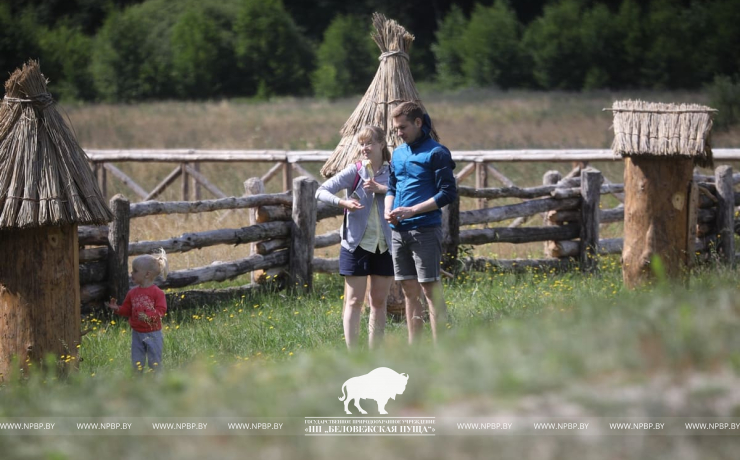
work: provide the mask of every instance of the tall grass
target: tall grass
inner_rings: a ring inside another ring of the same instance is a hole
[[[405,392],[387,405],[393,415],[438,417],[439,422],[456,417],[514,417],[523,415],[585,417],[644,417],[733,416],[740,412],[736,391],[740,366],[740,304],[735,293],[739,283],[735,271],[714,270],[695,274],[688,286],[661,281],[638,292],[623,291],[617,261],[605,259],[601,275],[536,273],[514,275],[491,272],[463,276],[445,285],[451,321],[440,346],[432,347],[427,329],[424,344],[408,348],[404,324],[390,322],[384,347],[374,352],[346,353],[340,326],[341,287],[336,277],[319,277],[315,294],[299,297],[274,293],[234,303],[213,305],[197,313],[172,313],[165,320],[165,373],[135,378],[128,369],[128,326],[104,318],[86,319],[86,327],[96,328],[83,337],[80,371],[63,382],[38,371],[21,384],[11,380],[0,389],[0,417],[234,417],[238,418],[328,416],[343,414],[337,399],[343,380],[383,365],[411,376]],[[194,441],[175,436],[151,436],[135,440],[124,435],[60,438],[52,436],[14,437],[0,436],[0,447],[13,458],[98,458],[102,455],[137,458],[155,450],[160,458],[236,457],[245,449],[274,458],[322,458],[340,453],[365,458],[414,456],[415,448],[427,458],[476,458],[495,448],[510,455],[525,452],[538,458],[599,458],[610,449],[644,458],[696,458],[676,453],[708,448],[718,458],[729,458],[726,441],[737,447],[737,436],[721,440],[685,436],[678,451],[661,438],[621,438],[618,445],[613,437],[517,437],[517,441],[488,434],[483,437],[449,437],[420,441],[377,438],[366,440],[321,439],[205,436]],[[373,415],[373,401],[362,402]]]

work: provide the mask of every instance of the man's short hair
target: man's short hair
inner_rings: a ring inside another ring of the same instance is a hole
[[[413,122],[418,118],[422,120],[424,116],[424,112],[419,104],[411,101],[407,101],[402,103],[398,106],[392,111],[392,118],[396,118],[405,115],[409,121]]]

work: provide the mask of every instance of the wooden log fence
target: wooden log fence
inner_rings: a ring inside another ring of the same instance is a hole
[[[107,195],[108,182],[107,177],[108,172],[144,201],[155,199],[179,178],[182,178],[182,201],[200,200],[201,189],[205,189],[215,196],[221,198],[227,196],[200,172],[200,163],[275,162],[261,178],[265,184],[281,172],[282,190],[290,190],[294,173],[312,178],[315,177],[300,163],[325,163],[332,151],[240,150],[164,149],[115,150],[88,149],[86,152],[94,170],[103,194]],[[455,175],[459,182],[475,172],[476,189],[487,188],[489,176],[507,187],[515,187],[514,182],[503,174],[493,164],[509,162],[575,162],[622,161],[608,149],[564,149],[558,150],[526,149],[522,150],[496,150],[452,151],[453,160],[459,163],[469,162]],[[149,192],[112,163],[143,162],[178,163],[177,167]],[[716,161],[740,161],[740,149],[714,149],[713,156]],[[476,196],[479,200],[479,207],[484,207],[488,196]],[[618,192],[614,195],[623,200],[622,195]],[[709,176],[705,176],[707,182],[714,180]],[[740,174],[736,174],[736,184],[740,179]]]
[[[248,194],[242,197],[226,197],[210,200],[129,203],[119,195],[110,202],[116,218],[110,226],[79,227],[81,298],[84,306],[103,302],[109,295],[122,299],[129,287],[128,257],[151,252],[162,247],[169,253],[183,252],[215,245],[254,244],[250,257],[171,273],[166,280],[157,282],[162,288],[180,288],[210,281],[224,281],[257,270],[266,270],[272,273],[283,272],[290,288],[306,291],[311,289],[313,273],[338,273],[338,259],[314,257],[314,249],[333,246],[341,243],[338,230],[315,236],[316,223],[321,220],[342,215],[342,209],[316,202],[314,196],[318,183],[309,177],[302,176],[292,180],[291,192]],[[597,169],[580,168],[563,178],[553,174],[543,186],[521,187],[511,184],[498,188],[459,187],[459,197],[487,200],[520,199],[528,201],[460,212],[460,200],[443,209],[444,263],[446,270],[485,269],[524,271],[538,267],[544,270],[566,270],[578,265],[585,272],[597,271],[599,256],[621,253],[623,242],[621,238],[599,238],[600,226],[625,220],[623,204],[609,209],[600,209],[601,195],[623,193],[623,184],[608,183]],[[714,177],[695,176],[696,189],[700,191],[693,250],[707,260],[709,250],[716,250],[723,263],[732,265],[736,256],[732,236],[740,225],[733,220],[735,206],[740,205],[740,193],[733,188],[740,180],[740,174],[733,174],[730,167],[719,167]],[[249,226],[237,229],[221,229],[191,233],[156,241],[128,242],[129,219],[162,214],[193,213],[247,208],[253,210],[253,218]],[[541,242],[545,244],[547,258],[498,260],[475,257],[458,258],[459,246],[498,243],[522,243]],[[201,302],[209,295],[218,299],[244,294],[258,288],[254,282],[247,286],[217,290],[192,290],[182,295]],[[466,227],[527,218],[539,214],[543,215],[544,226],[473,228]],[[459,180],[477,170],[466,166],[457,176]],[[179,307],[188,307],[187,303],[173,298]],[[197,177],[189,168],[183,168],[190,176]],[[250,184],[260,183],[260,178],[252,178]]]

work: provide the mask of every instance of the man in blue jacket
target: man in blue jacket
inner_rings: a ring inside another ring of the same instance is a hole
[[[446,327],[447,314],[440,274],[442,249],[441,208],[457,198],[456,182],[453,173],[455,166],[448,149],[431,138],[431,121],[418,104],[411,102],[404,102],[392,111],[393,127],[404,143],[395,149],[392,156],[390,174],[385,202],[385,218],[390,222],[392,230],[392,254],[394,265],[395,279],[401,281],[405,297],[409,344],[417,340],[423,326],[421,297],[422,291],[429,306],[432,332],[435,342],[440,331]]]

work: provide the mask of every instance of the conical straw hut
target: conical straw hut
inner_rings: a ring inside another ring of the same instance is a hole
[[[652,275],[651,264],[658,255],[667,275],[674,277],[680,276],[690,264],[693,256],[697,191],[692,181],[694,165],[712,166],[712,155],[710,137],[714,109],[696,104],[668,104],[629,100],[615,102],[610,110],[614,112],[613,128],[615,136],[612,146],[613,152],[625,158],[625,222],[623,254],[623,278],[627,287],[634,287],[648,281]]]
[[[22,362],[39,361],[47,354],[65,357],[64,361],[73,362],[80,339],[80,300],[77,225],[82,224],[101,224],[111,220],[112,216],[91,172],[86,155],[65,123],[46,87],[46,82],[37,62],[31,61],[11,75],[5,86],[5,96],[0,107],[0,374],[8,376],[13,355]]]
[[[370,125],[378,126],[386,130],[388,147],[391,151],[401,142],[392,131],[392,127],[389,121],[390,114],[397,105],[407,101],[416,101],[426,111],[422,103],[409,67],[409,53],[414,37],[395,21],[388,19],[383,14],[373,13],[373,25],[375,29],[371,36],[380,49],[379,66],[374,78],[359,104],[341,129],[341,140],[321,170],[321,174],[326,177],[332,176],[359,158],[359,146],[356,139],[356,134],[363,126]],[[438,141],[437,132],[432,128],[431,137]]]

